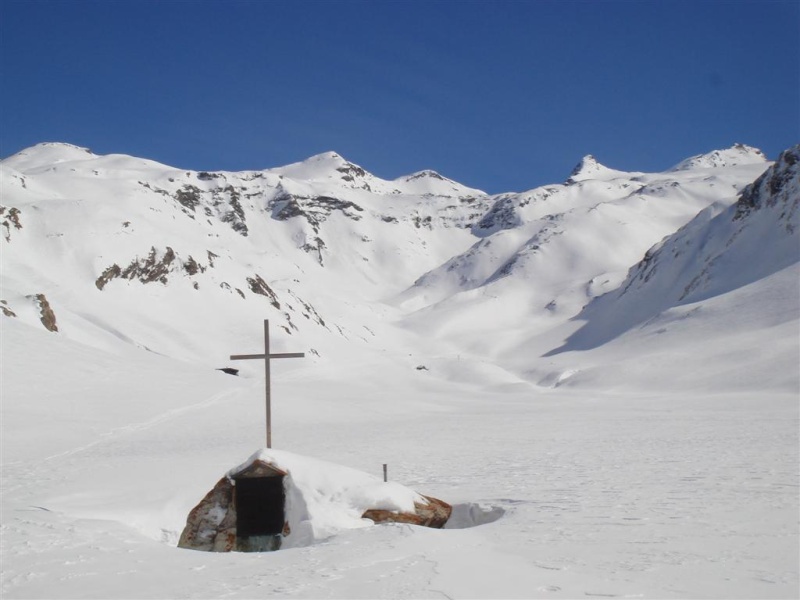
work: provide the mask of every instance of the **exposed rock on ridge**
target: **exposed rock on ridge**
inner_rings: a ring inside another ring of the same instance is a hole
[[[312,197],[293,195],[279,187],[279,193],[269,202],[268,206],[272,211],[272,216],[275,220],[284,221],[294,217],[302,217],[311,227],[315,233],[319,232],[320,226],[335,210],[354,221],[359,221],[362,217],[358,213],[365,211],[362,207],[351,201],[342,200],[327,196],[316,196]]]
[[[43,293],[40,293],[33,296],[29,296],[27,297],[33,300],[39,311],[40,320],[45,329],[51,332],[58,332],[58,328],[54,311]]]
[[[15,207],[9,207],[0,205],[0,217],[2,217],[2,221],[0,221],[0,226],[5,230],[3,235],[6,241],[10,243],[11,237],[11,228],[18,230],[22,229],[22,225],[20,219],[20,210]]]
[[[178,270],[182,270],[189,275],[205,272],[207,268],[213,267],[213,258],[217,257],[214,253],[208,252],[209,263],[205,266],[200,264],[190,255],[185,261],[181,261],[173,249],[168,245],[162,255],[153,245],[146,259],[135,259],[124,269],[115,263],[104,270],[94,283],[100,291],[112,280],[116,278],[131,280],[137,280],[144,284],[157,282],[167,284],[169,274]]]
[[[767,207],[773,207],[779,204],[785,205],[780,218],[785,223],[785,227],[788,233],[793,233],[794,229],[793,219],[796,215],[800,201],[800,144],[782,152],[775,164],[754,182],[743,190],[737,203],[734,219],[738,220],[747,217],[752,211]]]
[[[0,300],[0,311],[7,317],[17,317],[16,313],[8,307],[8,304],[6,300]]]

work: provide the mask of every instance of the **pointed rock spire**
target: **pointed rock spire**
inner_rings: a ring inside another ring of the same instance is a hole
[[[593,155],[589,154],[583,157],[570,173],[566,183],[570,184],[592,178],[599,173],[600,173],[608,169],[601,164],[600,164]]]

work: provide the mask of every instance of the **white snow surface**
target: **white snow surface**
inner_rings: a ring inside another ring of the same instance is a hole
[[[571,181],[519,193],[486,195],[428,170],[387,182],[332,152],[281,168],[237,173],[186,171],[128,155],[99,156],[71,145],[47,142],[0,161],[0,340],[2,456],[0,555],[2,598],[592,598],[798,598],[800,255],[798,147],[773,162],[743,144],[694,157],[663,173],[619,172],[587,158]],[[273,360],[273,449],[257,454],[290,470],[295,485],[293,538],[278,552],[213,554],[175,548],[188,513],[218,479],[264,443],[263,362],[229,360],[229,355],[263,351],[262,320],[270,319],[273,352],[306,352],[306,359]],[[417,492],[454,504],[454,519],[445,530],[363,522],[358,511],[368,502],[406,508]],[[41,293],[55,313],[58,332],[46,331],[40,319]],[[389,486],[380,481],[382,463],[389,464]],[[215,369],[239,367],[239,378]]]

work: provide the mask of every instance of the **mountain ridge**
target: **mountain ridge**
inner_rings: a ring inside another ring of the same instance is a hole
[[[587,156],[573,181],[489,196],[428,169],[387,182],[331,151],[286,166],[256,171],[226,172],[188,171],[121,154],[100,156],[70,145],[42,144],[0,161],[4,201],[0,211],[0,243],[4,244],[3,307],[23,321],[38,327],[41,293],[58,318],[60,334],[106,349],[126,344],[207,364],[225,363],[219,348],[254,336],[248,325],[268,317],[287,335],[298,335],[319,362],[344,352],[372,353],[398,334],[405,342],[387,355],[439,352],[470,356],[489,379],[537,385],[561,377],[548,371],[548,354],[575,332],[575,320],[585,305],[622,284],[628,271],[652,246],[690,222],[699,212],[726,210],[770,164],[756,149],[743,146],[686,159],[681,169],[652,173],[614,171]],[[503,349],[522,345],[529,358],[507,357]],[[207,331],[192,332],[200,321]],[[449,372],[443,363],[438,376]]]
[[[700,212],[693,220],[648,250],[643,259],[631,268],[625,280],[616,291],[593,300],[577,318],[588,320],[587,324],[568,341],[567,347],[587,348],[599,346],[608,341],[609,333],[619,335],[673,307],[697,303],[730,292],[771,276],[778,272],[795,267],[800,259],[800,240],[796,234],[800,226],[798,207],[800,201],[800,145],[783,152],[769,169],[740,193],[736,202],[726,207],[714,205]],[[769,245],[763,246],[763,240],[771,236]],[[748,260],[757,255],[759,260]]]

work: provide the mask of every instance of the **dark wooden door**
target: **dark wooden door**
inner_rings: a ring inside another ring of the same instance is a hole
[[[237,519],[237,537],[277,535],[282,532],[285,520],[284,513],[285,497],[282,476],[269,477],[249,478],[237,479],[235,487]]]

